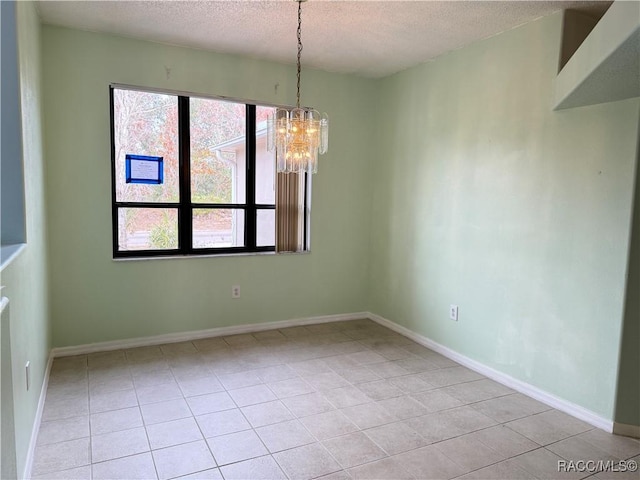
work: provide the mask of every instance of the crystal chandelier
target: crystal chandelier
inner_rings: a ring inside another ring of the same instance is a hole
[[[325,154],[328,149],[328,117],[326,113],[321,115],[317,110],[308,108],[300,107],[301,54],[303,47],[301,39],[301,7],[303,0],[298,0],[297,55],[297,94],[296,109],[277,108],[274,115],[268,119],[267,128],[268,149],[276,152],[276,170],[280,173],[317,173],[318,163],[318,154]]]

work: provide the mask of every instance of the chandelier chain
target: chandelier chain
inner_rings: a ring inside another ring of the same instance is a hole
[[[297,53],[297,103],[296,105],[299,109],[300,105],[300,94],[301,72],[301,56],[303,48],[301,37],[301,26],[302,0],[298,0],[298,16],[297,39],[298,50]]]

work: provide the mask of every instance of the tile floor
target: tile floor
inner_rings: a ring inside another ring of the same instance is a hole
[[[56,359],[52,368],[32,472],[34,479],[305,479],[522,479],[583,478],[628,480],[640,478],[637,472],[558,472],[558,461],[597,460],[609,461],[640,460],[640,441],[610,435],[488,379],[367,319],[314,325]]]

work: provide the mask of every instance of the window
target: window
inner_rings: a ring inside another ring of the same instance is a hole
[[[266,149],[266,120],[275,108],[227,100],[135,90],[113,86],[110,90],[111,108],[113,257],[127,257],[257,252],[276,251],[276,210],[281,211],[278,230],[283,230],[282,222],[290,222],[291,215],[284,217],[284,204],[276,200],[277,182],[285,182],[275,172],[275,153]],[[309,178],[300,179],[302,192],[296,199],[300,205],[296,226],[301,232],[301,250],[307,249]],[[152,173],[141,180],[135,176],[143,172]],[[145,170],[133,166],[145,164]]]

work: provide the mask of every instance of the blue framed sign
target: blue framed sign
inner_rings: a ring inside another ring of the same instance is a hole
[[[163,184],[163,157],[149,156],[126,154],[125,159],[126,163],[125,167],[126,183],[149,184]]]

